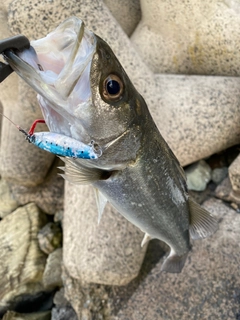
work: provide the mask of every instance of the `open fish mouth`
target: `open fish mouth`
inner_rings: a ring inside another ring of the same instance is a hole
[[[87,133],[87,128],[89,125],[86,121],[86,117],[79,117],[78,113],[80,109],[82,115],[91,102],[91,96],[90,74],[92,58],[96,50],[96,38],[95,34],[85,28],[83,22],[79,19],[75,17],[71,17],[63,22],[52,32],[45,37],[31,42],[30,48],[20,52],[6,51],[5,58],[15,72],[16,71],[38,94],[38,100],[48,127],[52,131],[70,136],[74,138],[89,141],[90,138]]]

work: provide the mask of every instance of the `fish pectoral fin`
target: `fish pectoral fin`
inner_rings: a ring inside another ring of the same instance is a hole
[[[98,211],[98,224],[99,224],[105,207],[108,201],[106,197],[96,188],[94,188],[96,199]]]
[[[198,239],[206,238],[206,237],[210,236],[216,232],[218,228],[218,224],[217,220],[213,217],[212,217],[208,211],[203,208],[190,197],[189,199],[190,219],[190,225],[189,230],[191,238],[195,240]]]
[[[83,164],[79,165],[76,160],[71,160],[67,158],[64,158],[60,157],[62,161],[66,162],[65,163],[65,167],[59,167],[59,169],[63,170],[65,174],[60,174],[63,178],[70,182],[74,184],[87,184],[95,182],[101,180],[103,175],[103,171],[101,169],[95,168],[85,167]]]
[[[145,233],[144,237],[141,243],[141,247],[143,247],[147,242],[151,240],[151,238],[149,234],[147,233]]]
[[[172,249],[169,255],[163,263],[161,268],[161,272],[166,271],[164,272],[173,273],[180,273],[185,263],[188,253],[188,252],[180,256],[177,255],[174,251]]]

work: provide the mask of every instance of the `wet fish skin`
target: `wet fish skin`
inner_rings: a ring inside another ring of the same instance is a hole
[[[153,120],[144,100],[134,87],[112,51],[104,41],[98,38],[96,52],[93,58],[90,76],[93,96],[92,115],[97,107],[97,116],[93,121],[94,125],[91,129],[91,135],[101,145],[107,144],[114,130],[121,128],[116,136],[121,136],[122,132],[126,134],[103,153],[102,157],[96,161],[96,166],[100,169],[113,171],[107,179],[97,179],[92,183],[123,216],[152,238],[157,238],[167,243],[171,250],[170,255],[163,265],[162,270],[170,272],[180,272],[185,262],[188,253],[191,247],[189,234],[191,213],[189,208],[187,187],[184,173],[178,161],[161,135]],[[108,101],[103,97],[104,81],[111,74],[117,74],[123,82],[124,92],[121,98],[116,102]],[[84,175],[84,169],[79,162],[79,174]],[[214,232],[217,227],[212,220]],[[68,175],[68,165],[65,173]],[[71,181],[70,173],[68,179]]]

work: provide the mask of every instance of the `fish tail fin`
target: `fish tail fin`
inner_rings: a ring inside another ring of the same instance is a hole
[[[162,273],[164,271],[170,273],[180,273],[185,263],[187,258],[188,252],[180,256],[177,255],[173,249],[171,249],[171,251],[169,255],[163,263],[161,269]]]
[[[202,239],[210,236],[216,232],[218,228],[218,223],[216,219],[210,215],[210,214],[207,210],[203,208],[198,204],[190,197],[189,199],[190,219],[190,225],[189,230],[191,238],[195,240],[198,239]]]

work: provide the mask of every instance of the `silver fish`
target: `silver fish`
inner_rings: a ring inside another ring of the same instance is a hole
[[[96,189],[97,200],[100,220],[105,205],[108,200],[122,215],[145,233],[142,245],[154,238],[164,241],[170,248],[170,252],[162,266],[162,270],[173,273],[181,272],[188,253],[191,247],[190,238],[195,239],[204,238],[213,234],[219,228],[216,220],[204,209],[199,206],[188,194],[184,172],[175,156],[161,135],[152,118],[144,99],[136,90],[108,44],[96,35],[85,28],[83,22],[74,16],[63,22],[57,29],[42,39],[31,42],[31,48],[17,54],[8,51],[7,61],[14,70],[31,86],[38,92],[38,100],[47,124],[50,130],[73,138],[86,143],[92,140],[102,147],[102,157],[92,160],[65,158],[66,163],[64,177],[73,183],[91,183]]]

